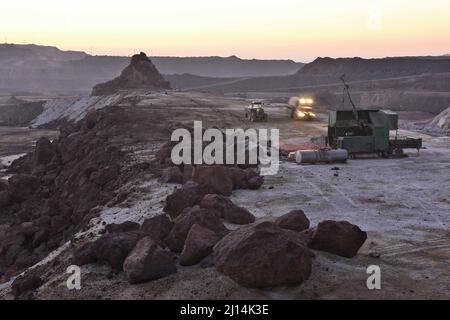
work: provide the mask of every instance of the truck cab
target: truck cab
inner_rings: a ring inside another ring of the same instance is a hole
[[[292,110],[291,115],[292,119],[296,120],[307,121],[311,121],[315,119],[316,115],[313,111],[314,100],[311,98],[300,98],[297,103],[297,104]]]

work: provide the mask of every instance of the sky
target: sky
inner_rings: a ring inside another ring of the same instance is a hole
[[[98,55],[129,55],[141,51],[153,56],[238,56],[242,58],[285,59],[308,62],[319,56],[342,57],[377,57],[415,55],[438,55],[450,53],[450,0],[444,0],[264,0],[120,0],[0,0],[0,43],[33,43],[57,46],[65,50],[81,50]]]

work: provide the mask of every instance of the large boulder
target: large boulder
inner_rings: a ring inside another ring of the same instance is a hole
[[[169,219],[167,215],[160,215],[145,220],[141,227],[141,231],[154,240],[158,242],[162,242],[166,239],[173,227],[174,223]]]
[[[311,272],[311,260],[310,251],[299,234],[290,230],[282,229],[273,223],[267,221],[248,225],[230,233],[218,242],[213,249],[216,268],[240,284],[247,287],[271,287],[283,285],[297,285],[308,279]]]
[[[255,217],[246,209],[242,207],[236,205],[228,198],[224,196],[215,194],[209,194],[204,197],[200,203],[200,207],[216,211],[219,213],[220,217],[231,223],[236,224],[246,224],[255,222]]]
[[[186,266],[193,265],[198,263],[204,258],[211,254],[214,246],[220,239],[216,232],[203,227],[195,223],[191,228],[187,236],[184,246],[183,250],[180,256],[180,265]]]
[[[177,272],[175,255],[169,251],[160,247],[151,237],[145,237],[138,242],[123,264],[123,268],[127,276],[130,283],[134,284],[148,281],[164,277]]]
[[[182,213],[185,208],[193,206],[199,204],[201,200],[205,194],[205,191],[195,183],[188,183],[182,187],[176,190],[170,195],[166,199],[166,204],[163,210],[168,213],[172,218],[175,218]]]
[[[309,228],[310,224],[310,222],[302,210],[294,210],[276,219],[275,223],[280,227],[284,229],[287,229],[300,232]]]
[[[75,251],[74,258],[74,263],[81,265],[89,263],[98,262],[107,264],[117,270],[122,270],[123,264],[126,258],[136,245],[139,240],[146,236],[143,232],[130,231],[132,232],[113,233],[104,235],[93,243],[84,246]]]
[[[204,189],[209,193],[215,193],[224,195],[228,196],[232,194],[233,187],[233,183],[232,178],[229,171],[227,167],[223,166],[198,166],[194,168],[193,177],[193,181],[197,183]]]
[[[32,195],[39,189],[40,185],[40,180],[36,177],[31,175],[21,174],[17,174],[9,179],[9,192],[11,200],[14,201],[20,202],[25,200]]]
[[[314,231],[310,245],[311,248],[317,250],[324,251],[341,256],[349,258],[354,257],[367,238],[367,233],[363,231],[357,226],[345,221],[334,221],[328,220],[320,222]]]
[[[228,231],[218,216],[207,209],[200,208],[199,206],[195,206],[195,207],[188,209],[181,215],[174,220],[174,226],[165,242],[171,250],[175,252],[181,252],[183,249],[185,241],[192,226],[196,224],[207,229],[211,230],[221,237],[225,235]]]

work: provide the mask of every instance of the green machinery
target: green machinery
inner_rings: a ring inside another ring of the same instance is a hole
[[[379,110],[357,110],[353,102],[349,93],[349,87],[345,82],[343,75],[341,79],[345,85],[344,89],[353,107],[352,111],[332,111],[329,116],[328,135],[327,139],[330,146],[335,149],[346,149],[351,156],[359,154],[378,154],[383,157],[387,157],[393,154],[402,154],[404,149],[413,148],[419,150],[422,148],[422,139],[402,138],[398,138],[398,114],[389,111]],[[395,131],[395,137],[391,137],[391,131]]]
[[[252,122],[267,122],[268,120],[268,116],[266,112],[265,114],[264,106],[262,102],[252,102],[250,105],[245,108],[245,118],[251,121]]]

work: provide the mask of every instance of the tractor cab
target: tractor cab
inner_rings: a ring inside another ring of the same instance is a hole
[[[253,102],[245,108],[245,117],[246,119],[251,121],[252,122],[266,122],[268,118],[267,114],[265,113],[264,106],[263,102]]]

